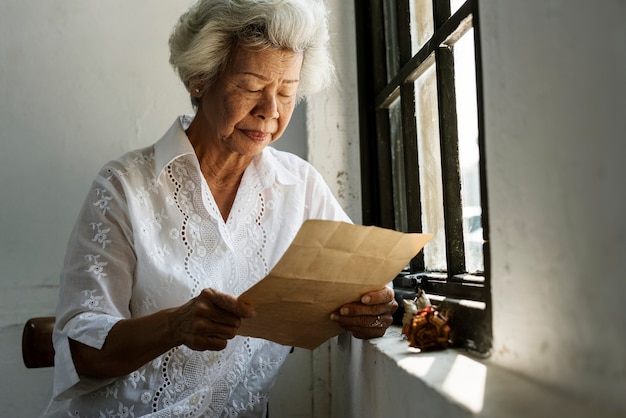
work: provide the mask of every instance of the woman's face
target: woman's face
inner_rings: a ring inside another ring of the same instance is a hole
[[[302,55],[291,51],[275,49],[252,52],[237,47],[221,78],[203,91],[196,118],[200,115],[203,132],[212,141],[216,140],[227,147],[229,151],[248,156],[258,154],[270,143],[278,139],[284,131],[294,110],[302,60]]]

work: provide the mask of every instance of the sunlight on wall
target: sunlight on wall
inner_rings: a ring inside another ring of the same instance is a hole
[[[465,356],[457,355],[451,368],[443,383],[443,388],[445,392],[472,411],[476,413],[483,409],[484,401],[486,377],[486,366]]]
[[[418,356],[403,359],[398,362],[398,366],[412,374],[419,377],[423,377],[427,376],[433,365],[435,361],[435,357]],[[413,350],[409,350],[409,352]]]
[[[485,398],[485,384],[487,380],[487,366],[462,355],[447,352],[448,356],[430,355],[423,353],[416,353],[399,361],[397,365],[411,374],[427,381],[431,385],[439,388],[451,398],[471,411],[475,413],[482,411]]]
[[[438,388],[456,402],[464,406],[471,411],[475,413],[482,411],[484,405],[487,370],[485,365],[470,358],[450,351],[430,354],[416,352],[407,348],[405,357],[398,361],[397,365],[409,373],[422,379],[431,386]]]
[[[487,367],[483,364],[468,357],[448,350],[440,352],[423,353],[405,346],[406,342],[394,338],[392,345],[401,348],[402,352],[395,353],[398,366],[410,374],[418,377],[432,387],[446,394],[450,399],[475,413],[482,412],[485,401],[485,389],[487,381]],[[390,333],[399,332],[399,330],[391,330]]]

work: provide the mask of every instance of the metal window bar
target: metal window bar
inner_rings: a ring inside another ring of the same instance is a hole
[[[415,117],[416,109],[416,100],[414,87],[413,83],[403,83],[400,87],[400,92],[402,119],[405,177],[406,209],[412,216],[407,216],[407,232],[422,232],[422,218],[420,182],[418,174],[418,158],[417,125]],[[411,30],[411,21],[409,0],[403,0],[397,12],[397,25],[399,33],[408,34]],[[400,63],[404,66],[412,57],[412,48],[410,36],[399,36],[400,55]],[[411,271],[424,271],[425,266],[423,252],[420,252],[411,262]]]
[[[452,47],[445,44],[433,45],[435,54],[439,111],[439,124],[442,160],[443,188],[444,220],[446,239],[446,256],[448,277],[452,278],[456,275],[465,273],[465,256],[463,234],[461,187],[461,181],[459,163],[458,135],[455,84],[454,59]],[[433,7],[435,26],[435,34],[447,22],[451,14],[449,1],[435,1]]]
[[[391,176],[380,174],[391,172],[391,155],[389,117],[387,109],[376,110],[371,104],[374,100],[374,93],[387,86],[386,47],[386,39],[384,29],[384,14],[381,1],[362,1],[356,0],[355,7],[356,14],[355,19],[358,28],[368,28],[359,32],[360,40],[357,44],[358,74],[358,82],[360,86],[359,115],[360,149],[361,155],[363,222],[388,228],[394,228],[394,211]]]

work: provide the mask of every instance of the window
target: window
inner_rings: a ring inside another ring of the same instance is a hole
[[[418,284],[442,310],[448,310],[452,331],[452,345],[486,355],[491,347],[491,318],[489,280],[488,228],[481,125],[480,69],[477,15],[478,0],[355,0],[357,33],[363,210],[363,223],[409,232],[426,232],[436,234],[433,239],[394,282],[399,299],[411,297]]]

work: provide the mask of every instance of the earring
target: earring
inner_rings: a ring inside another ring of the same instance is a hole
[[[200,91],[200,89],[199,88],[195,88],[194,92],[195,90],[195,93],[199,93]]]

